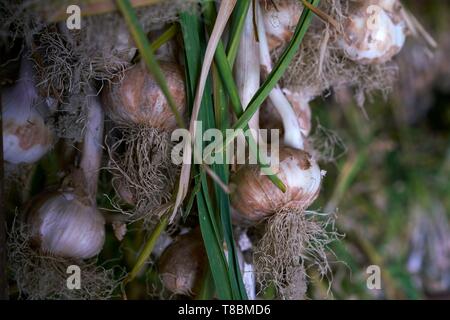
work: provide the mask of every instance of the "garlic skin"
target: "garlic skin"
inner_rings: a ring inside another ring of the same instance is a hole
[[[28,164],[36,162],[52,148],[54,141],[54,135],[51,129],[45,125],[44,117],[50,112],[46,103],[37,104],[38,98],[37,90],[34,84],[31,63],[23,58],[21,68],[19,79],[13,87],[2,90],[1,94],[2,114],[3,120],[2,124],[3,130],[3,146],[4,160],[13,164],[27,163]]]
[[[352,60],[361,64],[382,64],[392,59],[395,55],[399,53],[405,43],[407,30],[406,23],[402,16],[402,6],[398,0],[359,0],[361,1],[352,2],[349,9],[349,15],[344,25],[344,35],[338,42],[347,57]]]
[[[123,79],[109,85],[103,91],[103,105],[108,116],[116,123],[134,126],[137,125],[143,125],[147,127],[157,128],[166,131],[174,130],[177,126],[175,118],[167,101],[162,91],[143,63],[141,63],[126,71]],[[169,90],[173,97],[180,114],[183,115],[185,111],[185,88],[183,76],[180,70],[176,64],[160,61],[159,64],[165,76]]]
[[[103,217],[96,207],[90,206],[83,203],[77,195],[71,192],[57,192],[46,196],[36,203],[29,213],[28,220],[30,227],[32,243],[36,245],[41,251],[45,253],[62,257],[78,259],[87,259],[96,256],[102,249],[105,239],[105,221]]]
[[[299,20],[302,10],[298,0],[289,0],[277,1],[276,7],[268,1],[261,0],[261,7],[263,14],[263,19],[265,28],[267,35],[268,44],[271,51],[281,47],[289,41],[293,35],[296,26]]]
[[[306,209],[315,200],[319,193],[322,177],[322,173],[317,163],[307,152],[287,147],[282,147],[279,151],[279,158],[280,162],[278,176],[285,185],[287,189],[285,193],[280,190],[269,180],[267,176],[261,175],[258,166],[252,165],[246,165],[242,167],[232,176],[231,181],[236,187],[231,196],[231,203],[235,212],[233,211],[235,222],[245,222],[256,223],[274,214],[282,208],[291,207]]]

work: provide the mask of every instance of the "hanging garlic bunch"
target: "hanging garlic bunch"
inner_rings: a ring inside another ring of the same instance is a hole
[[[34,82],[33,67],[31,61],[24,57],[21,62],[19,78],[14,86],[6,89],[2,90],[1,97],[3,125],[3,149],[4,159],[12,164],[29,163],[33,163],[37,161],[51,149],[55,140],[53,132],[45,123],[45,118],[50,112],[49,108],[46,103],[41,101]]]
[[[312,217],[308,217],[306,210],[314,201],[319,193],[323,174],[314,158],[305,149],[306,145],[305,138],[309,134],[310,126],[309,98],[283,90],[277,85],[268,96],[281,118],[284,130],[284,145],[280,146],[278,157],[279,163],[277,175],[286,186],[286,191],[282,192],[266,176],[261,174],[261,170],[255,165],[245,165],[241,167],[231,176],[231,183],[234,187],[231,197],[234,223],[246,225],[256,224],[268,219],[265,233],[255,249],[255,267],[259,282],[264,288],[270,281],[277,287],[279,295],[303,296],[305,286],[294,282],[305,278],[302,257],[311,260],[317,266],[326,260],[325,247],[329,240],[323,226]],[[272,70],[269,48],[261,11],[258,5],[256,9],[257,17],[256,23],[259,42],[259,52],[262,70],[267,74]],[[286,95],[294,102],[299,104],[298,109],[303,112],[295,113]],[[303,292],[297,292],[294,288],[302,288]]]
[[[339,42],[340,45],[349,59],[362,64],[379,64],[384,63],[392,59],[402,48],[405,42],[407,32],[406,23],[402,14],[402,8],[401,3],[397,0],[361,0],[351,2],[349,11],[349,15],[344,25],[344,32]]]
[[[177,127],[176,119],[163,93],[153,77],[148,71],[144,63],[140,63],[125,72],[123,78],[108,85],[103,91],[103,103],[106,113],[120,131],[120,137],[110,145],[110,161],[109,170],[114,174],[113,183],[117,193],[125,202],[134,206],[132,219],[159,216],[154,210],[169,200],[176,175],[177,168],[172,163],[170,154],[172,143],[170,139],[171,132]],[[185,89],[183,76],[177,64],[173,62],[161,61],[159,63],[167,82],[168,88],[182,117],[185,112]]]
[[[98,255],[102,249],[105,239],[105,221],[96,204],[97,186],[102,153],[103,129],[103,113],[98,96],[94,96],[95,92],[90,91],[90,96],[86,97],[87,117],[81,157],[78,165],[58,191],[45,192],[29,202],[26,212],[27,216],[23,224],[15,222],[11,230],[11,235],[8,241],[9,257],[13,274],[20,292],[24,298],[36,299],[106,299],[111,297],[117,284],[114,278],[114,272],[97,265],[93,260],[84,261]],[[67,285],[68,274],[66,273],[72,265],[78,266],[82,271],[82,277],[81,288],[72,291]]]
[[[86,259],[97,255],[102,249],[105,237],[105,222],[103,217],[96,207],[96,201],[98,174],[100,167],[102,149],[101,145],[103,133],[103,114],[98,97],[92,96],[88,98],[88,117],[83,146],[83,152],[80,167],[73,173],[73,189],[70,189],[43,195],[31,205],[28,214],[28,223],[30,227],[31,239],[34,245],[38,247],[41,252],[66,258],[81,259]]]

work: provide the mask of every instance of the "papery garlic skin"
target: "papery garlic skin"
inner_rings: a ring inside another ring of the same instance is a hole
[[[363,64],[381,64],[391,60],[394,56],[400,52],[406,40],[406,23],[401,14],[402,7],[398,0],[366,0],[353,3],[350,8],[350,13],[344,25],[344,34],[339,41],[339,44],[348,58],[356,62]]]
[[[236,220],[241,220],[251,222],[258,222],[274,214],[282,208],[291,207],[306,209],[315,200],[319,193],[322,177],[322,173],[317,163],[306,151],[284,147],[279,150],[279,158],[280,162],[278,176],[285,185],[287,189],[285,193],[280,190],[265,176],[260,174],[260,170],[257,166],[251,165],[246,165],[242,167],[232,176],[231,183],[236,187],[231,196],[231,203],[233,207]]]
[[[105,239],[105,221],[103,217],[96,207],[90,206],[83,203],[74,193],[68,192],[58,192],[50,195],[37,202],[30,212],[28,218],[28,222],[30,226],[32,243],[36,244],[42,252],[62,257],[78,259],[87,259],[96,256],[102,249]]]
[[[119,80],[108,85],[103,91],[103,105],[108,116],[116,123],[130,125],[141,125],[168,131],[174,130],[177,126],[175,117],[162,91],[143,63],[141,63],[126,71],[123,79]],[[169,90],[174,100],[180,114],[183,115],[185,110],[185,89],[183,76],[180,70],[176,64],[165,62],[160,62],[160,66],[166,79]]]
[[[33,79],[31,63],[23,59],[19,78],[14,86],[3,90],[1,94],[3,138],[3,150],[4,160],[13,164],[28,163],[33,163],[39,160],[43,156],[52,148],[54,141],[54,135],[52,131],[45,123],[44,119],[49,111],[47,106],[44,102],[37,104],[39,97]]]

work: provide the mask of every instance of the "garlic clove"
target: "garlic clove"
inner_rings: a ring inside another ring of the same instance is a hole
[[[29,211],[28,220],[30,227],[32,241],[42,252],[62,257],[78,259],[85,259],[93,257],[101,251],[105,240],[105,220],[97,208],[84,204],[76,194],[69,192],[57,192],[45,196]]]
[[[123,79],[111,83],[103,91],[103,104],[107,114],[116,123],[134,126],[137,125],[142,125],[167,131],[171,131],[177,127],[175,117],[172,112],[162,91],[143,63],[141,63],[126,71]],[[179,67],[175,64],[161,61],[159,64],[165,76],[169,90],[173,97],[179,112],[182,116],[185,111],[185,92],[184,79]]]
[[[260,170],[257,166],[251,165],[246,165],[242,167],[232,176],[231,181],[236,187],[231,196],[231,203],[234,209],[233,216],[236,223],[247,221],[251,223],[255,223],[273,215],[282,208],[291,207],[306,209],[317,197],[321,186],[322,173],[317,163],[307,152],[287,147],[282,147],[279,152],[279,160],[280,160],[278,177],[285,183],[287,189],[285,193],[280,190],[265,176],[260,174]]]
[[[399,0],[369,0],[367,1],[358,1],[350,6],[348,18],[344,25],[344,35],[338,42],[347,57],[356,62],[363,64],[379,64],[387,62],[400,52],[406,40],[406,23],[403,18],[401,12],[402,8]]]

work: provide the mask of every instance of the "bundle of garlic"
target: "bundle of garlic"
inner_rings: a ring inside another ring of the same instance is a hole
[[[95,260],[83,261],[95,257],[102,250],[105,238],[105,221],[96,204],[97,185],[102,153],[103,121],[103,113],[98,96],[92,95],[87,97],[88,118],[87,118],[81,158],[79,168],[75,169],[71,177],[71,186],[62,186],[61,190],[46,192],[31,200],[28,206],[26,224],[14,226],[10,239],[9,250],[11,265],[21,293],[30,299],[55,298],[109,298],[115,288],[112,270],[106,270],[95,265]],[[73,265],[77,266],[82,271],[82,282],[79,290],[71,290],[67,283],[69,268]]]
[[[320,272],[325,275],[329,271],[326,254],[328,244],[334,240],[334,234],[324,230],[329,221],[323,222],[315,216],[314,212],[307,210],[319,194],[322,173],[316,162],[307,152],[283,146],[279,155],[280,164],[279,178],[286,184],[286,193],[281,192],[266,176],[260,174],[259,167],[248,165],[241,167],[232,177],[231,181],[236,187],[231,197],[231,202],[234,209],[233,216],[235,223],[257,224],[268,219],[265,233],[255,248],[255,267],[259,283],[264,287],[272,283],[277,287],[279,295],[285,298],[293,298],[285,294],[291,287],[300,285],[290,280],[298,277],[299,273],[304,269],[305,265],[318,267]],[[295,297],[301,296],[303,293],[296,292]],[[306,288],[305,283],[299,287]]]
[[[327,272],[326,247],[333,237],[324,230],[324,224],[308,214],[306,210],[318,196],[323,174],[315,160],[305,149],[305,139],[309,132],[310,124],[310,112],[295,113],[289,101],[280,87],[276,86],[268,96],[282,119],[284,130],[284,142],[279,151],[279,167],[278,176],[286,185],[286,192],[280,191],[266,176],[262,175],[259,168],[254,165],[244,165],[231,177],[231,183],[235,185],[231,200],[234,222],[240,224],[255,224],[268,219],[266,231],[255,250],[255,266],[259,283],[264,287],[270,283],[275,285],[280,296],[284,298],[296,298],[303,297],[305,287],[305,265],[311,263],[322,268],[321,272]],[[259,43],[257,50],[264,73],[268,74],[272,68],[268,42],[261,12],[257,3],[256,11],[257,15],[256,25]],[[253,28],[252,17],[250,14],[246,20],[246,27]],[[251,41],[252,35],[243,41]],[[238,70],[246,70],[239,65]],[[242,101],[244,106],[247,101]],[[247,92],[251,96],[253,92]]]
[[[109,150],[110,160],[109,169],[114,175],[113,182],[114,188],[123,201],[134,207],[130,220],[145,218],[149,222],[155,222],[154,218],[158,219],[164,210],[158,210],[170,200],[177,173],[177,168],[171,161],[171,133],[177,126],[175,118],[163,93],[143,63],[139,63],[126,71],[123,78],[108,85],[103,91],[103,102],[106,114],[112,120],[119,130],[119,137],[111,143]],[[170,91],[175,100],[179,114],[183,116],[185,111],[185,92],[184,79],[177,63],[160,61],[160,65],[166,79]]]
[[[50,115],[50,110],[45,100],[39,96],[35,85],[33,67],[31,62],[25,56],[21,61],[19,78],[15,84],[9,88],[2,89],[1,96],[3,127],[3,151],[4,159],[12,164],[33,163],[37,161],[51,149],[55,140],[53,131],[46,123],[46,118]]]

